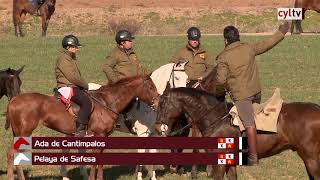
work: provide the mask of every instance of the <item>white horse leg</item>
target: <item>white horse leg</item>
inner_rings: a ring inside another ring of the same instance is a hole
[[[133,130],[136,132],[138,137],[148,137],[150,136],[150,132],[149,128],[145,125],[140,123],[138,119],[134,124]],[[139,165],[138,170],[138,172],[137,179],[140,180],[142,179],[142,165]],[[154,166],[152,166],[152,174],[149,174],[152,180],[156,180],[156,174],[154,168]],[[138,153],[145,153],[146,151],[146,149],[138,149]],[[151,149],[150,152],[153,153],[157,152],[157,150],[155,149]]]
[[[157,180],[156,176],[155,167],[154,165],[151,166],[152,172],[152,174],[148,176],[152,177],[151,178],[151,180]],[[159,151],[156,149],[150,149],[149,152],[152,153],[156,153]]]

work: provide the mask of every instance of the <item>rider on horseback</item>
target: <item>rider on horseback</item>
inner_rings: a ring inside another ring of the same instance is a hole
[[[257,64],[255,58],[255,56],[262,54],[269,50],[277,44],[283,39],[289,28],[288,23],[279,26],[279,30],[271,38],[259,43],[252,44],[240,43],[240,37],[238,29],[233,26],[227,26],[224,30],[225,49],[217,56],[217,72],[216,77],[217,85],[225,87],[230,93],[237,109],[241,120],[245,126],[248,139],[249,150],[248,165],[254,165],[258,163],[257,144],[257,138],[254,113],[252,103],[260,103],[261,99],[261,89]]]
[[[201,34],[200,30],[196,27],[190,27],[187,31],[187,36],[188,40],[186,46],[177,50],[173,57],[171,58],[170,62],[177,63],[181,63],[188,62],[185,66],[185,71],[188,76],[188,80],[187,87],[192,87],[198,80],[202,80],[203,75],[210,69],[215,66],[215,62],[214,58],[211,58],[206,50],[202,49],[201,46],[200,42]]]
[[[117,44],[116,46],[106,58],[106,62],[103,67],[103,70],[106,75],[109,82],[107,83],[111,84],[121,80],[122,79],[137,76],[143,74],[149,74],[148,70],[144,69],[140,63],[134,50],[132,47],[132,41],[135,37],[127,30],[121,30],[116,33],[115,40]],[[129,112],[132,108],[137,105],[137,101],[128,106],[122,113],[124,117],[124,122],[121,116],[119,121],[122,125],[122,122],[131,124],[132,116]],[[118,124],[122,130],[126,130],[126,128],[123,129],[122,126]],[[126,125],[130,131],[129,125]]]
[[[63,38],[62,43],[62,47],[59,52],[55,69],[55,72],[58,90],[63,87],[69,87],[72,93],[73,90],[73,95],[70,100],[74,102],[80,106],[80,109],[76,121],[76,129],[75,136],[84,136],[86,133],[86,126],[88,123],[92,107],[92,103],[90,99],[84,91],[88,89],[88,84],[82,77],[76,61],[76,53],[81,45],[77,37],[73,35],[68,35]]]
[[[143,69],[132,46],[132,41],[134,37],[129,31],[125,30],[121,30],[116,33],[116,35],[115,40],[117,44],[117,45],[106,58],[106,64],[104,64],[103,69],[104,73],[105,73],[108,79],[109,83],[114,83],[120,80],[126,78],[141,75],[144,71],[146,75],[145,69]]]

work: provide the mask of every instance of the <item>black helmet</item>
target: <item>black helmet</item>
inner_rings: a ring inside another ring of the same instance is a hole
[[[196,27],[190,27],[187,31],[187,36],[189,40],[199,40],[201,36],[201,34],[200,30]]]
[[[67,48],[69,46],[75,46],[80,47],[81,45],[79,42],[79,40],[76,36],[72,35],[68,35],[64,37],[62,41],[62,46],[63,48]]]
[[[117,32],[115,37],[115,41],[119,44],[123,41],[129,40],[130,42],[133,38],[134,40],[134,37],[129,31],[125,30],[121,30]]]

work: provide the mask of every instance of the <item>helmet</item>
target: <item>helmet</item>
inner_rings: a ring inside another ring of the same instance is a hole
[[[79,43],[79,39],[75,36],[71,34],[72,35],[68,35],[63,38],[62,42],[62,46],[63,48],[67,48],[69,46],[75,46],[79,47],[82,45]]]
[[[119,44],[123,41],[129,40],[130,42],[133,38],[134,40],[134,37],[129,31],[125,30],[121,30],[117,32],[115,37],[115,41]]]
[[[187,31],[187,36],[189,40],[199,40],[201,36],[201,34],[200,30],[196,27],[190,27]]]

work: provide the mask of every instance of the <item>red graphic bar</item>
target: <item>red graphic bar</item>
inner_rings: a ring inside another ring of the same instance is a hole
[[[81,148],[92,149],[172,149],[176,148],[187,149],[227,149],[232,150],[245,149],[245,145],[242,145],[242,138],[237,137],[233,138],[215,137],[155,137],[32,137],[32,149],[77,149]]]
[[[199,164],[210,164],[215,165],[219,164],[224,165],[229,165],[231,166],[241,164],[242,159],[239,162],[239,153],[32,153],[32,165],[171,165],[180,164],[184,165]]]

